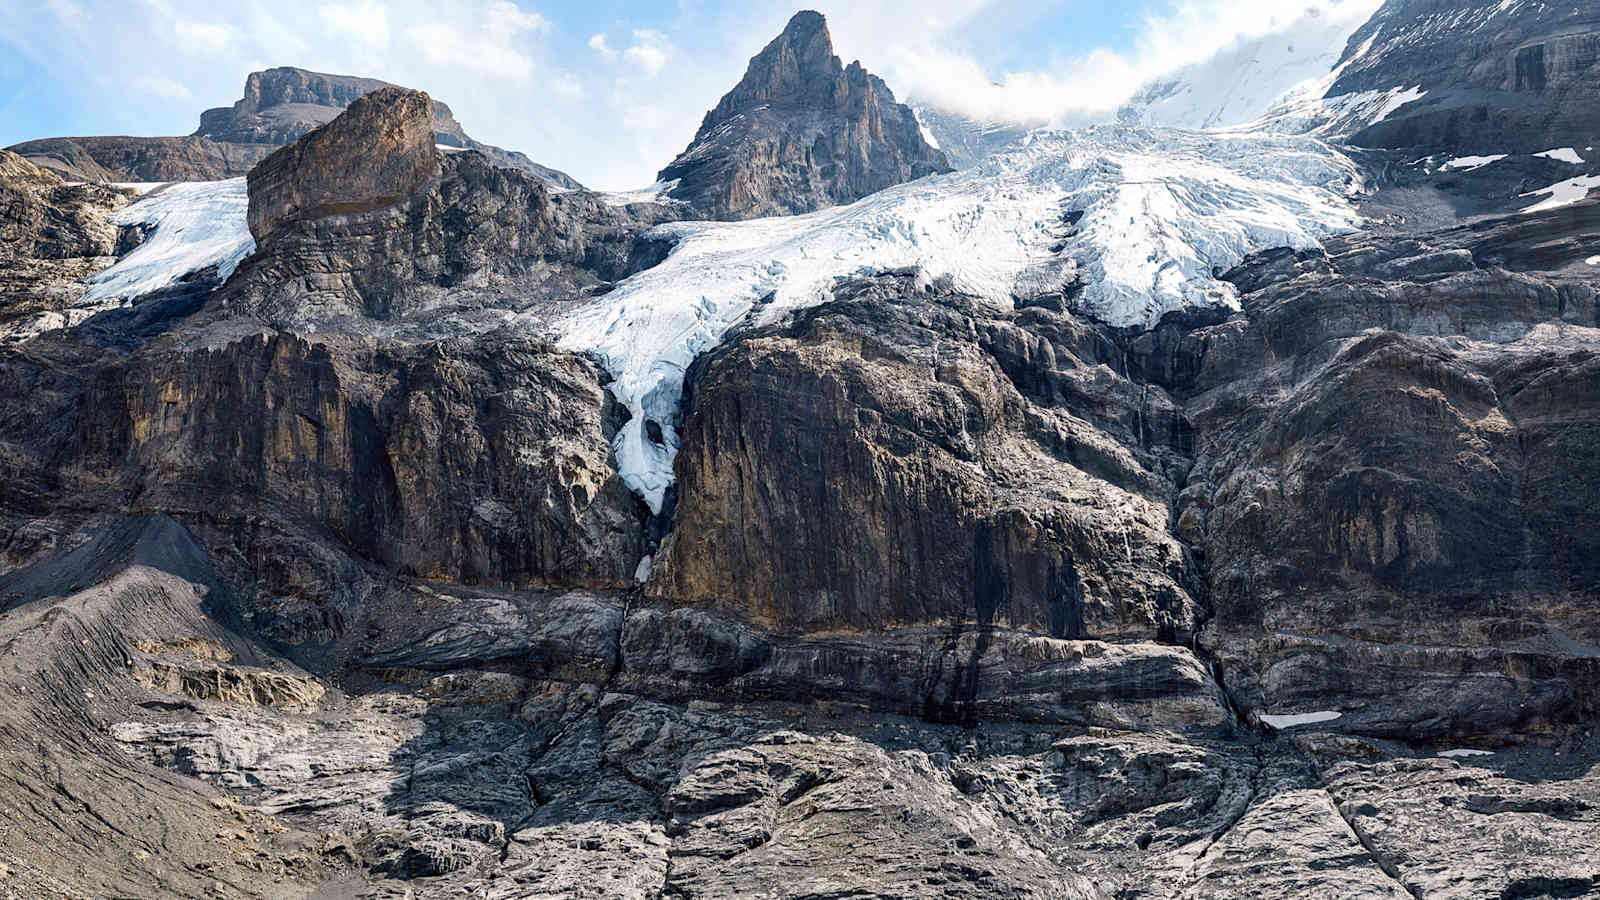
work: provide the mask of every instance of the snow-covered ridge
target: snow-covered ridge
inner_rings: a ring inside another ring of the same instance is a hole
[[[1328,9],[1310,8],[1283,27],[1266,34],[1241,39],[1202,62],[1184,66],[1150,82],[1117,112],[1123,122],[1196,129],[1236,126],[1257,119],[1272,110],[1285,95],[1312,84],[1326,82],[1317,96],[1327,91],[1327,77],[1339,63],[1351,37],[1380,5],[1379,0],[1347,0]],[[1358,58],[1371,44],[1352,54]]]
[[[835,279],[912,265],[1000,308],[1010,309],[1013,297],[1055,291],[1081,277],[1079,311],[1116,326],[1151,326],[1167,311],[1192,306],[1237,304],[1235,291],[1212,276],[1257,250],[1281,246],[1311,248],[1324,236],[1354,230],[1360,220],[1346,198],[1361,187],[1358,166],[1315,138],[1271,134],[1213,133],[1107,126],[1078,131],[1034,133],[1023,145],[966,170],[901,185],[845,206],[800,216],[731,223],[689,222],[662,226],[656,235],[677,242],[668,260],[623,282],[600,301],[559,324],[562,347],[595,353],[616,379],[610,388],[633,415],[615,445],[624,480],[658,512],[671,479],[677,436],[672,427],[687,365],[749,316],[763,323],[826,300]],[[662,442],[646,438],[646,421],[660,425]]]
[[[245,177],[222,181],[178,183],[148,193],[110,216],[109,221],[119,226],[144,225],[153,230],[143,243],[111,266],[90,278],[82,303],[131,298],[175,284],[185,276],[213,265],[217,266],[223,280],[256,248],[247,226],[248,195]]]

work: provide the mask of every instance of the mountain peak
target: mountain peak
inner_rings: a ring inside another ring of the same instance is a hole
[[[689,202],[711,217],[733,219],[804,212],[851,201],[887,187],[950,168],[944,155],[925,141],[912,110],[897,102],[888,87],[857,61],[846,68],[835,54],[824,16],[810,10],[796,13],[779,35],[752,58],[744,76],[706,115],[691,145],[660,174],[660,181],[678,181],[670,196]]]
[[[836,105],[839,93],[836,88],[844,69],[834,50],[824,17],[819,13],[807,10],[794,14],[782,32],[751,59],[744,77],[705,117],[698,136],[702,136],[733,116],[766,103],[792,103],[823,106]]]

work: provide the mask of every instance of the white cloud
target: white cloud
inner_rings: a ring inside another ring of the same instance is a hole
[[[486,11],[484,25],[490,32],[505,33],[514,33],[522,31],[549,32],[552,27],[550,22],[537,12],[523,10],[508,0],[500,0],[490,4]]]
[[[673,56],[674,48],[666,35],[658,31],[647,29],[635,29],[633,33],[634,43],[622,53],[626,61],[648,76],[655,76],[664,69]]]
[[[407,36],[431,65],[461,72],[473,72],[518,82],[530,81],[535,71],[535,61],[525,41],[524,34],[545,34],[552,30],[551,22],[536,12],[527,11],[506,0],[493,0],[489,3],[447,7],[449,11],[458,14],[454,20],[429,22],[406,29]]]
[[[374,48],[381,48],[388,45],[390,38],[387,8],[381,4],[369,2],[361,5],[330,4],[321,8],[319,14],[324,24],[337,33]]]
[[[586,95],[586,91],[580,80],[572,74],[567,72],[559,72],[549,75],[545,83],[546,88],[559,100],[566,102],[573,102],[581,99]]]
[[[862,48],[871,52],[867,65],[880,73],[901,96],[976,117],[1069,124],[1108,116],[1148,80],[1181,67],[1207,60],[1237,41],[1279,32],[1307,14],[1358,23],[1368,18],[1382,0],[1180,0],[1166,13],[1145,15],[1129,50],[1100,47],[1070,58],[1041,61],[1039,67],[993,74],[971,55],[945,46],[963,29],[984,26],[978,17],[995,11],[983,0],[949,0],[940,8],[925,14],[903,10],[902,15],[924,18],[915,28],[885,29],[883,7],[874,7],[870,14],[847,9],[829,20],[841,49]],[[910,36],[885,41],[883,34]]]
[[[138,91],[160,99],[176,101],[191,102],[195,100],[193,93],[184,85],[172,79],[156,76],[144,76],[134,80],[132,86]]]
[[[187,53],[214,56],[221,56],[228,53],[234,45],[236,32],[232,27],[226,25],[178,20],[173,25],[174,33],[178,39],[180,49]]]
[[[407,36],[430,64],[443,67],[517,81],[527,81],[532,77],[534,65],[531,57],[507,45],[500,37],[462,29],[450,24],[435,23],[407,28]]]
[[[600,32],[589,37],[587,45],[598,54],[604,60],[608,62],[614,62],[618,56],[617,52],[609,47],[606,36]]]
[[[69,23],[76,23],[83,18],[83,8],[73,0],[46,0],[45,7],[60,20]]]

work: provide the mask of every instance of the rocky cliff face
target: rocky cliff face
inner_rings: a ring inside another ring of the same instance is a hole
[[[200,137],[159,137],[155,138],[108,136],[39,139],[15,145],[9,149],[35,164],[74,181],[121,182],[207,181],[243,176],[273,149],[272,145],[227,144]]]
[[[1351,138],[1358,146],[1419,147],[1456,154],[1535,153],[1554,148],[1594,146],[1600,113],[1595,77],[1600,68],[1600,11],[1588,3],[1505,3],[1494,0],[1388,0],[1372,19],[1351,37],[1340,74],[1326,96],[1335,98],[1361,92],[1416,88],[1427,93]]]
[[[1344,714],[1327,727],[1358,733],[1444,740],[1475,734],[1510,739],[1593,717],[1595,634],[1586,611],[1596,595],[1589,512],[1573,504],[1595,484],[1593,342],[1597,321],[1594,287],[1578,266],[1591,254],[1593,205],[1448,232],[1412,242],[1378,235],[1332,244],[1326,257],[1266,259],[1237,277],[1246,288],[1247,321],[1198,332],[1188,352],[1201,362],[1192,408],[1201,459],[1177,514],[1191,520],[1211,571],[1211,594],[1217,614],[1204,639],[1218,650],[1242,700],[1258,708],[1323,704]]]
[[[688,202],[706,216],[719,219],[739,219],[806,212],[851,201],[887,187],[950,168],[947,159],[925,141],[912,110],[896,102],[890,89],[857,62],[845,67],[835,55],[823,16],[814,12],[797,13],[782,34],[753,58],[745,76],[706,116],[691,145],[659,175],[660,182],[677,182],[668,195]]]
[[[745,335],[699,361],[678,463],[680,497],[673,534],[652,585],[681,604],[708,603],[771,628],[817,630],[967,623],[1020,628],[1056,637],[1175,641],[1192,637],[1198,616],[1197,579],[1169,520],[1169,507],[1188,462],[1190,435],[1170,399],[1112,375],[1123,353],[1107,335],[1059,311],[1034,306],[1004,318],[986,314],[969,299],[903,275],[835,291],[836,302],[809,312],[786,327]]]
[[[227,143],[286,145],[335,117],[339,112],[367,94],[392,85],[375,79],[317,73],[290,67],[279,67],[252,73],[247,77],[241,99],[231,106],[207,110],[201,114],[199,127],[193,135]],[[449,135],[460,130],[446,106],[435,104],[435,129]]]

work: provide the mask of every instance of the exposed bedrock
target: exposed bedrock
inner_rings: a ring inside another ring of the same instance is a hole
[[[1186,335],[1171,352],[1174,360],[1200,360],[1186,407],[1195,428],[1196,464],[1177,507],[1180,532],[1204,553],[1214,614],[1201,641],[1218,654],[1230,690],[1253,710],[1343,712],[1326,727],[1413,740],[1479,736],[1508,739],[1595,714],[1600,662],[1592,605],[1600,587],[1594,503],[1600,482],[1600,377],[1595,292],[1582,273],[1587,207],[1445,232],[1417,243],[1378,234],[1333,243],[1325,255],[1272,254],[1231,275],[1244,290],[1244,317]],[[1533,272],[1520,246],[1544,246]]]
[[[558,308],[660,260],[660,248],[640,236],[648,226],[677,217],[672,209],[652,203],[613,206],[588,191],[553,192],[540,178],[496,166],[479,153],[468,151],[441,156],[432,143],[428,95],[385,87],[356,101],[344,114],[274,154],[250,175],[250,222],[259,247],[218,294],[213,305],[290,329],[384,334],[417,340],[504,327],[508,313],[523,313],[543,322]]]
[[[93,313],[76,307],[83,290],[80,280],[111,264],[115,257],[138,243],[140,235],[132,229],[121,228],[108,222],[108,215],[129,201],[131,192],[94,184],[68,184],[52,172],[39,168],[12,152],[0,150],[0,340],[20,340],[57,327],[81,322]]]
[[[726,610],[764,627],[791,630],[872,630],[905,625],[1001,625],[1061,637],[1178,641],[1196,628],[1198,581],[1171,529],[1169,500],[1186,467],[1187,426],[1164,391],[1139,386],[1117,374],[1121,353],[1105,334],[1062,313],[1036,307],[1000,316],[938,288],[921,295],[912,276],[888,276],[843,287],[834,302],[800,314],[793,323],[743,334],[695,363],[677,468],[680,490],[673,534],[660,556],[650,589],[675,602]]]
[[[1593,146],[1600,117],[1600,89],[1595,85],[1600,66],[1600,12],[1592,3],[1504,3],[1499,0],[1390,0],[1350,39],[1339,77],[1328,92],[1330,99],[1363,91],[1419,90],[1422,96],[1351,137],[1360,146],[1426,148],[1437,153],[1468,154],[1536,153],[1555,148]]]
[[[611,468],[609,438],[615,423],[594,365],[522,340],[382,348],[337,339],[313,345],[294,335],[265,333],[207,348],[156,344],[130,357],[108,356],[66,375],[56,367],[70,359],[84,366],[86,350],[36,346],[36,356],[7,358],[0,375],[6,386],[6,495],[13,528],[64,507],[81,515],[104,503],[114,508],[164,511],[240,534],[254,563],[311,589],[320,580],[315,560],[274,558],[273,532],[321,534],[395,571],[458,582],[521,585],[549,583],[617,587],[628,583],[644,546],[641,508]],[[336,620],[349,615],[336,604],[319,614]],[[305,602],[331,603],[342,591]],[[277,638],[298,644],[293,628]]]
[[[226,144],[197,136],[175,137],[87,136],[37,139],[14,145],[10,149],[34,163],[68,179],[98,182],[152,182],[217,180],[243,176],[274,149],[272,144]]]

